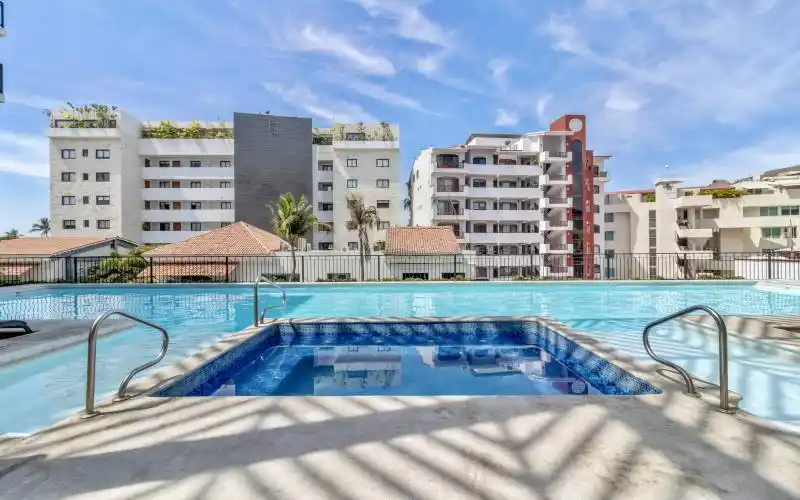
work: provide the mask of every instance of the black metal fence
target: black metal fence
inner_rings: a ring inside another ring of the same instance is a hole
[[[288,253],[259,256],[185,256],[173,258],[157,257],[68,257],[52,258],[0,257],[0,285],[51,283],[159,283],[182,282],[253,282],[261,273],[277,281],[323,282],[338,281],[466,280],[642,280],[747,279],[800,280],[800,255],[792,253],[725,253],[697,252],[649,254],[622,254],[586,255],[561,253],[514,255],[477,255],[472,253],[449,255],[391,255],[377,254],[362,258],[357,252],[347,253],[302,253],[293,257]]]

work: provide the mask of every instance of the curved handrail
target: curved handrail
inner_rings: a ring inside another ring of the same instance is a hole
[[[265,315],[267,310],[282,309],[286,308],[287,301],[285,289],[273,281],[268,278],[266,274],[260,274],[254,284],[253,292],[254,300],[254,321],[253,326],[257,327],[260,323],[264,321]],[[265,307],[259,316],[258,288],[260,283],[266,283],[275,288],[281,291],[281,306],[269,306]]]
[[[726,325],[722,317],[713,309],[704,305],[694,305],[654,321],[645,326],[643,333],[643,341],[645,349],[652,359],[673,369],[680,374],[687,386],[687,393],[695,397],[700,397],[690,374],[685,370],[676,364],[660,357],[654,353],[649,341],[650,329],[690,313],[701,311],[706,312],[714,321],[718,330],[719,346],[720,396],[719,410],[728,413],[733,413],[729,406],[728,377],[728,356],[727,343],[728,337]]]
[[[123,398],[128,385],[133,378],[139,373],[159,363],[165,357],[169,344],[169,337],[167,331],[161,326],[122,311],[108,311],[95,319],[90,329],[88,339],[87,380],[85,406],[85,416],[91,416],[97,413],[94,408],[96,361],[96,343],[99,327],[103,321],[112,316],[121,316],[158,330],[162,333],[162,347],[160,353],[155,359],[133,369],[121,383],[117,393],[118,398]]]

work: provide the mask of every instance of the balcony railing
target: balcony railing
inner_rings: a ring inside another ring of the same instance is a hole
[[[550,227],[567,227],[568,225],[567,221],[565,220],[561,220],[557,221],[546,221],[548,222]]]
[[[567,175],[561,174],[549,174],[549,180],[554,181],[564,181],[568,180],[568,179]]]
[[[550,204],[565,204],[567,203],[567,199],[562,197],[548,197],[547,199]]]
[[[456,160],[446,160],[436,159],[436,168],[447,168],[449,169],[464,168],[464,164]]]
[[[548,155],[552,157],[562,158],[566,158],[568,157],[568,153],[566,152],[548,152]]]
[[[568,250],[568,244],[550,244],[548,249],[555,251]]]
[[[463,192],[464,190],[464,186],[437,186],[437,192],[446,192],[444,193],[450,192],[454,193],[459,192]]]
[[[464,213],[464,209],[458,208],[438,208],[437,211],[437,215],[463,215]]]

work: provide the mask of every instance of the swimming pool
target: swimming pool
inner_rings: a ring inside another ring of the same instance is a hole
[[[158,396],[365,395],[643,395],[661,393],[658,389],[590,352],[544,325],[533,321],[464,321],[410,322],[397,321],[389,323],[281,323],[271,325],[222,356],[198,368],[158,392]]]
[[[305,318],[314,317],[525,316],[546,315],[612,344],[633,356],[647,358],[641,346],[641,330],[648,321],[698,303],[708,304],[723,314],[800,314],[800,296],[758,289],[750,283],[684,283],[674,282],[634,284],[610,283],[429,283],[425,282],[357,285],[287,285],[288,309],[272,316]],[[246,285],[162,286],[144,285],[115,287],[52,287],[22,291],[0,290],[0,318],[48,319],[71,318],[93,318],[110,309],[121,309],[163,325],[169,330],[172,343],[162,367],[249,325],[252,320],[252,288]],[[31,432],[47,426],[81,409],[85,379],[85,345],[79,345],[26,362],[0,369],[0,433]],[[786,354],[731,338],[731,388],[744,396],[743,408],[765,418],[800,423],[800,363]],[[98,340],[97,399],[110,394],[132,367],[148,360],[159,350],[160,339],[150,330],[135,328]],[[671,360],[688,364],[691,372],[711,380],[716,380],[716,351],[713,336],[695,332],[678,322],[659,327],[654,333],[652,343],[657,352]],[[266,305],[280,298],[266,286],[261,292],[261,304]]]

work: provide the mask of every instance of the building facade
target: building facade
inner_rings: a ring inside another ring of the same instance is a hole
[[[581,115],[566,115],[553,122],[548,131],[523,134],[473,134],[461,145],[425,149],[417,156],[409,181],[412,224],[416,226],[446,225],[451,227],[464,248],[486,256],[522,255],[540,255],[525,272],[547,277],[581,277],[589,279],[601,276],[595,260],[604,251],[599,236],[604,230],[604,223],[598,215],[603,211],[603,184],[608,177],[603,164],[610,156],[596,156],[587,148],[585,118]],[[504,266],[501,259],[488,259],[484,271],[487,278],[500,277],[507,273],[518,275],[522,270]]]
[[[614,256],[618,254],[635,254],[625,260],[625,265],[610,268],[610,277],[624,278],[630,275],[671,278],[693,276],[699,273],[717,274],[733,268],[730,259],[750,257],[754,254],[775,251],[798,251],[797,228],[800,223],[800,166],[766,172],[757,179],[748,178],[734,182],[718,181],[706,186],[686,187],[681,180],[659,180],[653,189],[606,193],[604,218],[605,224],[603,236],[606,252]],[[610,262],[622,262],[617,257]]]
[[[396,126],[338,126],[343,133],[337,136],[332,129],[313,129],[311,119],[235,113],[233,127],[224,122],[142,122],[114,108],[94,105],[52,111],[48,131],[50,142],[51,222],[55,236],[120,236],[147,244],[168,244],[242,220],[268,230],[272,229],[270,205],[284,192],[306,197],[320,220],[332,222],[332,231],[320,231],[308,236],[309,245],[315,249],[349,248],[357,239],[345,222],[349,219],[346,196],[355,194],[363,197],[367,206],[377,206],[382,225],[373,229],[370,241],[385,241],[385,228],[400,222],[399,181],[399,143]],[[347,135],[349,130],[367,130],[361,135]],[[391,140],[379,133],[390,130]]]

